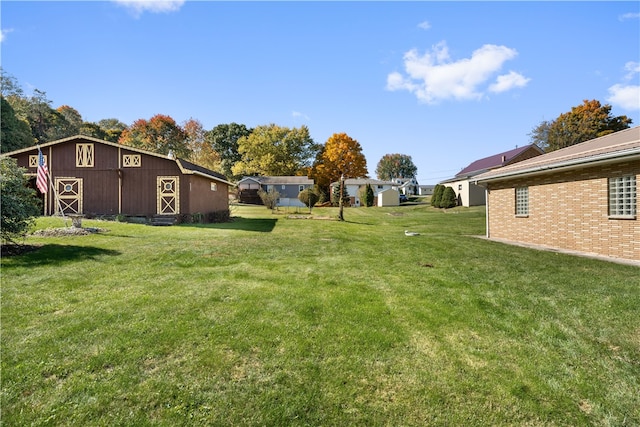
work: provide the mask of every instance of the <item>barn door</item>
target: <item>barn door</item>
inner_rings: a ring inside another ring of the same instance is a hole
[[[175,215],[180,213],[179,204],[179,177],[175,176],[168,176],[164,177],[157,177],[157,215]]]
[[[60,210],[65,214],[83,214],[83,182],[82,178],[55,178],[56,185],[55,183],[59,204],[56,204],[56,213],[60,214]]]

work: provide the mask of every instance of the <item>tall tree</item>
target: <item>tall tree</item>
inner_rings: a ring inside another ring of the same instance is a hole
[[[242,155],[242,159],[233,166],[232,171],[234,175],[265,175],[277,176],[298,175],[309,167],[318,147],[310,136],[308,128],[304,125],[299,128],[290,129],[286,127],[281,127],[274,124],[256,127],[251,134],[238,140],[238,152]]]
[[[207,167],[212,170],[221,172],[220,156],[215,152],[211,146],[206,140],[206,133],[201,122],[195,119],[191,118],[184,122],[182,126],[186,135],[186,144],[191,154],[190,155],[189,160],[201,166]]]
[[[105,134],[104,139],[108,141],[114,142],[118,142],[119,139],[123,131],[128,128],[128,126],[115,118],[101,119],[97,124],[104,130]]]
[[[360,178],[369,176],[366,164],[366,159],[362,151],[362,148],[358,141],[350,137],[345,133],[336,133],[331,136],[324,145],[318,154],[311,170],[310,174],[321,188],[326,189],[328,194],[330,194],[329,187],[332,182],[339,181],[342,175],[346,178]]]
[[[189,158],[190,152],[186,144],[187,137],[183,129],[176,123],[174,119],[167,115],[157,114],[149,120],[141,119],[136,120],[129,128],[123,131],[118,142],[122,144],[127,145],[161,154],[166,154],[173,153],[176,157]]]
[[[611,105],[602,105],[598,100],[584,100],[582,104],[572,108],[570,112],[563,113],[553,121],[543,121],[531,131],[531,142],[548,152],[563,148],[625,129],[629,128],[632,120],[625,116],[611,116]]]
[[[242,124],[232,123],[228,124],[221,124],[206,133],[205,138],[207,142],[220,158],[220,171],[226,176],[230,178],[238,178],[241,176],[235,176],[232,171],[233,166],[241,160],[242,156],[238,151],[238,140],[243,137],[248,137],[253,131]]]
[[[83,120],[81,114],[74,108],[67,105],[64,105],[57,108],[56,111],[62,115],[65,119],[69,125],[69,129],[73,131],[77,134],[83,124]]]
[[[377,179],[389,181],[395,178],[415,178],[417,172],[417,168],[413,162],[411,156],[403,154],[386,154],[379,161],[376,168]]]
[[[28,122],[17,117],[14,110],[4,96],[0,96],[1,105],[0,106],[0,124],[1,128],[0,133],[0,152],[4,153],[33,145],[34,142]]]

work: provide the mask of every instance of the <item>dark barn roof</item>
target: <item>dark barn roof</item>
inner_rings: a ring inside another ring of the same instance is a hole
[[[477,160],[473,162],[456,174],[456,178],[464,178],[476,175],[492,169],[505,166],[511,163],[511,162],[522,154],[529,150],[535,150],[542,154],[542,150],[535,145],[532,144],[507,151]]]

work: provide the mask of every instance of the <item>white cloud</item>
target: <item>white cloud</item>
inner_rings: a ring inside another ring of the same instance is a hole
[[[640,19],[640,13],[626,13],[624,14],[619,16],[618,20],[622,21],[634,19]]]
[[[0,43],[5,41],[6,37],[7,34],[13,31],[12,29],[4,29],[0,30]]]
[[[311,119],[305,114],[297,111],[292,111],[292,117],[295,118],[302,118],[306,120],[307,120]]]
[[[418,24],[418,28],[425,30],[429,30],[431,28],[431,24],[427,21],[424,21]]]
[[[415,48],[404,54],[404,66],[406,75],[396,72],[390,73],[387,78],[387,89],[392,91],[399,90],[406,90],[414,94],[420,101],[428,103],[436,103],[441,100],[452,99],[460,100],[481,99],[484,95],[485,86],[492,76],[498,72],[506,61],[515,58],[517,51],[508,47],[487,44],[474,51],[470,58],[465,58],[455,61],[451,59],[446,42],[442,41],[421,56]],[[495,92],[500,92],[525,85],[530,80],[514,71],[507,75],[498,77],[497,81],[489,89]]]
[[[628,72],[626,76],[625,77],[626,80],[631,80],[634,76],[635,74],[640,73],[640,63],[631,61],[625,64],[624,69]]]
[[[631,111],[640,110],[640,85],[626,84],[615,84],[608,89],[610,97],[606,100],[612,105],[618,106],[623,109]],[[623,79],[627,82],[633,79],[635,75],[640,73],[640,63],[632,61],[630,61],[625,64],[624,68],[627,73]]]
[[[640,110],[640,85],[627,85],[617,84],[612,86],[608,89],[610,95],[606,101],[613,105],[618,106],[623,109],[631,111]]]
[[[186,0],[111,0],[118,4],[125,7],[133,12],[137,16],[139,16],[146,11],[153,13],[167,13],[179,10]]]
[[[495,83],[489,86],[489,91],[497,93],[505,92],[514,88],[526,86],[530,79],[525,77],[522,75],[513,71],[510,71],[509,74],[498,76]]]

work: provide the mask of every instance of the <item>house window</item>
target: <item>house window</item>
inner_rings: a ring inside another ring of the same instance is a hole
[[[636,193],[636,176],[622,176],[624,177],[609,178],[609,216],[614,217],[634,218],[636,214],[636,203],[637,198]]]
[[[76,144],[76,167],[94,167],[94,143],[89,143],[87,144]]]
[[[461,191],[462,189],[462,184],[458,184],[458,190]]]
[[[300,192],[304,191],[305,187],[304,185],[299,185],[299,192]]]
[[[529,212],[529,198],[528,187],[518,187],[514,190],[516,190],[516,195],[515,206],[516,216],[528,216]]]
[[[281,184],[281,189],[284,190],[286,189],[286,185],[284,183],[282,186]]]
[[[123,167],[141,167],[141,157],[138,153],[137,155],[123,155]]]
[[[213,182],[211,182],[210,187],[211,191],[217,191],[217,183]]]

